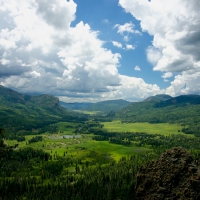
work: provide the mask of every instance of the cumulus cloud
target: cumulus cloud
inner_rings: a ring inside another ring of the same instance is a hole
[[[136,71],[141,71],[140,67],[137,65],[134,67],[135,72]]]
[[[199,90],[200,84],[199,79],[200,81],[200,72],[193,73],[195,72],[192,71],[183,72],[181,75],[176,75],[174,79],[174,81],[172,81],[170,87],[167,88],[166,91],[167,94],[170,94],[174,96],[184,94],[199,94]]]
[[[120,75],[121,81],[121,85],[119,86],[118,93],[121,94],[121,97],[127,99],[131,101],[135,101],[140,100],[146,98],[150,96],[153,96],[159,93],[160,93],[164,92],[155,84],[149,84],[145,83],[143,79],[134,77],[130,77],[122,75]],[[134,95],[130,95],[130,93],[134,93]]]
[[[137,47],[135,45],[127,44],[126,45],[126,49],[129,50],[133,50]]]
[[[149,46],[146,50],[147,55],[147,59],[152,65],[156,65],[160,59],[161,57],[162,56],[160,51],[154,47],[153,46]]]
[[[72,0],[65,2],[67,1],[61,0],[49,0],[47,1],[35,0],[35,5],[37,14],[41,15],[42,19],[49,25],[54,27],[55,29],[59,29],[64,30],[68,29],[71,23],[74,19],[75,17],[75,13],[76,5]]]
[[[200,94],[200,90],[198,86],[200,82],[199,72],[200,74],[200,14],[199,9],[200,5],[200,1],[196,0],[186,1],[188,0],[176,0],[162,1],[156,0],[150,1],[142,0],[119,0],[119,4],[126,10],[124,11],[131,13],[140,23],[142,30],[147,32],[153,36],[152,46],[147,49],[147,58],[152,64],[154,70],[165,72],[175,72],[179,74],[174,77],[174,81],[172,82],[170,87],[166,90],[169,94],[174,95],[190,93],[196,92]],[[186,84],[185,88],[181,87]]]
[[[5,2],[1,1],[0,11],[4,24],[0,30],[0,53],[1,57],[0,64],[0,70],[1,84],[10,87],[15,87],[24,92],[45,92],[67,95],[74,92],[78,93],[93,92],[110,92],[109,87],[119,85],[120,80],[117,69],[119,63],[120,55],[114,54],[110,51],[102,47],[104,42],[98,39],[98,32],[92,31],[88,25],[81,22],[74,27],[70,27],[71,22],[75,19],[76,5],[72,0],[68,1],[62,0],[38,1],[31,0],[14,2],[10,0]]]
[[[71,0],[51,0],[47,1],[31,0],[24,1],[22,0],[16,1],[9,0],[5,1],[0,1],[0,14],[2,21],[0,25],[0,84],[9,87],[15,88],[21,92],[36,93],[47,93],[55,95],[69,101],[76,101],[83,98],[87,101],[98,101],[107,99],[126,98],[132,99],[137,98],[141,98],[148,94],[157,92],[160,89],[154,85],[148,85],[142,79],[132,78],[121,76],[118,72],[121,56],[119,53],[112,53],[110,50],[103,47],[104,43],[98,37],[99,32],[91,30],[90,26],[82,22],[77,23],[74,27],[69,26],[75,18],[77,5]],[[123,32],[134,32],[133,25],[131,24],[124,26],[124,31],[122,26],[117,28]],[[120,43],[113,41],[114,46],[123,47]],[[134,47],[127,44],[128,50]]]
[[[121,43],[116,41],[112,41],[113,46],[115,46],[119,48],[122,48],[122,44]]]
[[[132,22],[126,23],[123,25],[117,24],[113,27],[118,29],[117,33],[118,31],[118,33],[123,35],[125,32],[130,33],[141,34],[138,30],[134,30],[134,26],[135,27],[133,23]]]
[[[173,73],[169,72],[167,72],[163,74],[162,77],[162,78],[167,79],[165,78],[169,78],[173,76]]]
[[[126,44],[124,48],[122,44],[122,43],[116,41],[112,41],[113,46],[123,49],[128,50],[134,50],[136,47],[136,45]]]
[[[126,35],[130,33],[135,34],[140,34],[141,36],[141,32],[138,30],[133,29],[135,28],[135,25],[131,22],[128,23],[123,24],[125,25],[116,24],[113,28],[117,28],[118,29],[117,32],[118,33],[122,35],[123,35],[124,39],[124,41],[128,42],[130,39],[129,35]]]
[[[164,73],[161,77],[164,79],[164,82],[168,82],[170,81],[166,78],[171,78],[173,75],[173,73],[169,72]]]

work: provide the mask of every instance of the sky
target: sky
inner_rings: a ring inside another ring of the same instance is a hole
[[[0,0],[0,84],[26,94],[49,94],[59,97],[60,101],[71,102],[96,102],[114,99],[124,99],[130,101],[140,101],[150,96],[158,94],[167,94],[173,96],[188,94],[200,94],[200,0],[170,0],[166,1],[154,0],[20,0],[16,1],[10,0]]]

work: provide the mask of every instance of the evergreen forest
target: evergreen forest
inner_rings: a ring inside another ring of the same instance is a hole
[[[85,113],[82,106],[79,112],[67,109],[61,106],[58,98],[48,95],[34,96],[22,94],[10,89],[0,86],[0,199],[5,200],[28,200],[32,199],[37,200],[87,200],[91,199],[100,200],[124,200],[135,199],[135,189],[137,186],[137,176],[141,167],[145,167],[148,163],[159,158],[161,154],[174,147],[181,147],[191,154],[195,160],[199,160],[200,156],[200,95],[189,95],[174,97],[159,95],[147,99],[142,102],[135,102],[135,103],[119,101],[109,102],[111,109],[109,111],[107,102],[89,105],[87,109],[93,113]],[[122,107],[117,110],[118,104],[122,103]]]

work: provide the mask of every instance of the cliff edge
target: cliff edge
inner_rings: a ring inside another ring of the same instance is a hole
[[[199,163],[193,159],[191,155],[181,148],[174,148],[169,150],[165,153],[161,155],[161,157],[157,160],[149,163],[144,167],[141,168],[137,176],[136,197],[137,200],[195,200],[200,199],[200,170]]]

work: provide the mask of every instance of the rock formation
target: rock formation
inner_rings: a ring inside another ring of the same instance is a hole
[[[200,199],[200,167],[198,166],[198,162],[193,159],[191,155],[187,153],[184,149],[180,148],[174,148],[169,150],[161,156],[158,160],[148,163],[146,167],[142,167],[139,171],[137,176],[136,199],[139,200],[195,200]]]

